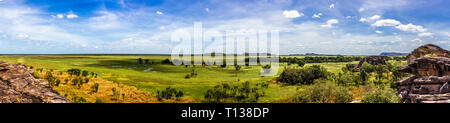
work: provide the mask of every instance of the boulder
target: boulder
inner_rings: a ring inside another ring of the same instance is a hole
[[[13,64],[11,63],[0,62],[0,103],[70,103],[70,101],[63,96],[62,96],[52,89],[49,83],[41,79],[36,79],[33,75],[33,70],[29,69],[24,65]]]

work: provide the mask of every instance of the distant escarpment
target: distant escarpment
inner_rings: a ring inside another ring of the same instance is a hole
[[[41,79],[36,79],[33,75],[33,70],[29,69],[24,65],[13,64],[11,63],[0,62],[0,103],[70,103],[70,101],[63,96],[62,96],[52,89],[48,82]]]
[[[381,56],[405,56],[410,55],[408,53],[404,53],[390,52],[384,52],[379,55]]]
[[[413,74],[413,76],[401,80],[396,83],[399,87],[398,92],[402,98],[404,103],[450,103],[450,82],[450,53],[446,50],[432,44],[428,44],[415,49],[412,53],[407,56],[408,65],[400,68],[399,71]]]

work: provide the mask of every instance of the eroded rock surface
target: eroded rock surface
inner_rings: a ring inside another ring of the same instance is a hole
[[[399,87],[398,92],[402,98],[404,103],[450,103],[450,91],[449,87],[450,77],[450,56],[448,55],[448,51],[441,48],[435,45],[428,44],[423,46],[422,46],[412,52],[408,57],[408,65],[400,68],[399,71],[405,72],[413,74],[413,76],[401,80],[396,83]]]
[[[37,79],[33,77],[33,70],[29,69],[24,65],[19,65],[10,63],[0,62],[0,103],[70,103],[70,101],[63,96],[60,95],[52,89],[48,82],[41,79]]]
[[[420,46],[420,47],[416,49],[411,53],[407,56],[407,60],[408,64],[414,63],[413,62],[417,59],[423,57],[441,57],[450,58],[450,51],[448,51],[439,47],[439,46],[431,44],[425,44],[427,45]]]

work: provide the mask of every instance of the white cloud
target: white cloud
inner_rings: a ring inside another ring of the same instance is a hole
[[[165,14],[164,13],[160,11],[156,11],[156,14],[161,15]]]
[[[361,8],[360,7],[359,12],[361,12],[365,11],[365,8]]]
[[[326,24],[322,25],[320,25],[321,27],[330,28],[331,28],[333,24],[336,24],[340,22],[336,19],[331,19],[329,20],[328,20]]]
[[[56,18],[60,19],[64,18],[64,15],[62,14],[58,14],[57,13]]]
[[[313,14],[312,18],[320,18],[320,16],[324,15],[321,13],[317,13],[319,14]]]
[[[362,17],[360,20],[360,22],[369,22],[380,19],[382,17],[379,15],[374,15],[374,16],[367,18]]]
[[[367,22],[367,18],[362,17],[360,20],[360,22]]]
[[[100,11],[96,13],[98,13],[101,15],[99,16],[90,18],[90,22],[89,25],[91,28],[98,29],[110,29],[117,28],[123,26],[118,19],[120,18],[115,14],[111,12],[105,11]]]
[[[382,34],[384,32],[382,31],[376,30],[375,32],[379,34]]]
[[[420,43],[424,41],[418,38],[416,38],[410,41],[413,42]]]
[[[335,4],[332,4],[328,7],[330,8],[334,8],[335,6]]]
[[[209,8],[205,8],[205,11],[208,12],[210,11]]]
[[[386,26],[396,26],[400,24],[402,24],[398,21],[393,19],[382,19],[384,20],[379,20],[372,24],[371,26],[377,26],[375,27]]]
[[[14,37],[16,37],[16,39],[23,40],[21,39],[26,39],[30,36],[26,34],[18,34]]]
[[[166,27],[165,26],[161,26],[160,25],[159,30],[166,30]]]
[[[430,37],[434,34],[433,33],[425,32],[421,33],[419,33],[418,36],[421,37]]]
[[[283,14],[285,18],[296,18],[304,16],[304,14],[302,13],[300,13],[296,10],[287,10],[283,11]]]
[[[428,30],[419,25],[414,25],[410,23],[406,25],[401,24],[401,25],[396,26],[396,28],[403,31],[414,32],[425,32]]]
[[[71,13],[70,12],[67,16],[66,14],[66,18],[71,19],[78,18],[79,16],[75,14]]]
[[[369,18],[371,20],[377,20],[381,18],[381,16],[379,15],[375,15]]]

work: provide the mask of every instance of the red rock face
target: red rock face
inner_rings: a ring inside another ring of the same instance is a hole
[[[412,52],[408,57],[408,61],[409,65],[401,67],[399,71],[410,73],[414,75],[414,76],[406,78],[396,83],[398,86],[398,93],[403,97],[403,102],[408,103],[450,103],[450,91],[449,87],[450,83],[450,56],[447,50],[442,49],[434,45],[429,44],[420,47]]]
[[[23,65],[12,64],[2,62],[4,63],[0,63],[0,103],[69,103],[71,102],[53,90],[52,89],[48,82],[43,80],[34,78],[32,75],[34,72]]]

